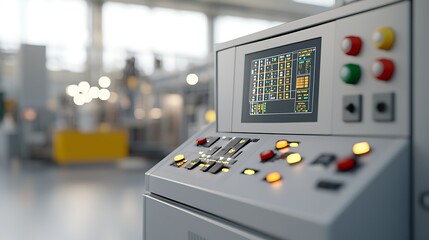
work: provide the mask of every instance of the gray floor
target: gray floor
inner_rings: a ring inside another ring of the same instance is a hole
[[[65,167],[38,163],[33,161],[26,161],[22,162],[15,160],[7,164],[0,165],[0,240],[22,240],[26,239],[39,240],[99,240],[128,240],[141,239],[142,219],[142,197],[144,185],[144,172],[153,165],[156,161],[145,161],[141,159],[132,159],[119,164],[109,164]]]

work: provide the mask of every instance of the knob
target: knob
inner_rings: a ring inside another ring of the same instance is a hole
[[[395,68],[393,61],[389,59],[381,58],[383,59],[378,59],[373,62],[371,68],[373,76],[379,80],[388,81],[390,80],[394,72],[394,68]]]
[[[361,70],[359,65],[355,64],[345,64],[340,70],[340,76],[343,81],[348,84],[357,84],[360,78],[361,74]]]
[[[388,50],[392,48],[394,44],[395,40],[395,34],[392,28],[388,27],[381,27],[374,32],[372,36],[372,39],[376,47],[383,50]]]
[[[341,47],[344,53],[351,56],[357,56],[360,52],[362,44],[362,41],[360,37],[354,36],[347,36],[342,40]]]

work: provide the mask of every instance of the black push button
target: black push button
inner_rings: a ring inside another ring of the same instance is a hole
[[[208,171],[211,173],[215,174],[221,171],[224,166],[223,163],[219,162],[218,162],[214,164]]]
[[[213,158],[219,159],[219,158],[224,156],[227,152],[227,150],[223,149],[221,149],[221,150],[217,152]]]
[[[336,156],[332,154],[321,154],[316,160],[311,163],[314,164],[318,164],[322,165],[326,167],[330,165],[336,158]]]
[[[212,147],[214,148],[210,148],[205,154],[206,155],[212,155],[216,153],[221,147]]]
[[[209,147],[210,147],[221,138],[217,137],[207,137],[206,140],[206,142],[200,146]]]
[[[233,147],[229,149],[225,148],[225,149],[229,151],[223,156],[227,158],[234,156],[233,155],[235,154],[248,143],[250,142],[250,139],[248,138],[242,138],[244,139],[239,139],[239,140]]]
[[[197,167],[201,162],[201,160],[197,159],[195,160],[194,160],[188,163],[185,167],[186,169],[191,170]]]
[[[204,165],[200,170],[204,172],[206,172],[217,163],[215,161],[211,161]]]
[[[326,180],[322,180],[317,183],[317,187],[321,189],[336,191],[340,189],[343,185],[342,183],[336,182]]]

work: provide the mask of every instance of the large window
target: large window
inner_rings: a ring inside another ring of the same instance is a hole
[[[281,22],[256,19],[231,16],[220,16],[215,19],[215,34],[214,32],[215,38],[215,43],[223,42],[227,41],[243,36],[266,29],[277,25],[281,24]]]
[[[179,68],[186,59],[200,59],[205,57],[208,51],[207,42],[207,19],[204,14],[196,12],[165,9],[163,8],[151,8],[139,5],[106,2],[103,7],[103,22],[104,66],[106,70],[116,70],[123,67],[125,62],[126,57],[132,55],[137,57],[137,63],[141,69],[147,73],[151,73],[153,70],[155,56],[163,61],[165,68],[173,70]]]
[[[82,0],[18,0],[14,1],[6,0],[0,0],[0,43],[3,48],[18,48],[20,43],[24,43],[47,46],[47,67],[52,70],[61,70],[82,71],[85,69],[86,57],[86,49],[88,41],[88,33],[87,6],[86,1]]]

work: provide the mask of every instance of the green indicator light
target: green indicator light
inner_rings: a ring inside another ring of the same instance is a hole
[[[344,82],[348,84],[357,84],[360,78],[361,74],[361,70],[359,65],[355,64],[345,64],[340,70],[340,76],[343,81]]]

